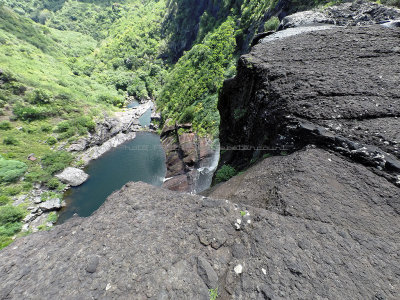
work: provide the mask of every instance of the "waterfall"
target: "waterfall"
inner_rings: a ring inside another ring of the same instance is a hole
[[[207,189],[211,186],[213,176],[218,164],[220,156],[220,147],[219,140],[216,140],[212,143],[215,145],[215,149],[212,155],[208,158],[202,161],[202,166],[196,170],[194,181],[194,187],[192,193],[196,194],[201,192]]]

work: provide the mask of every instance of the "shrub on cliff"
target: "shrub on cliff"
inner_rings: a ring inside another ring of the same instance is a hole
[[[12,241],[13,241],[11,237],[5,236],[0,236],[0,249],[1,249],[12,243]]]
[[[53,145],[57,143],[57,139],[55,137],[51,136],[49,137],[48,137],[46,141],[48,145]]]
[[[28,121],[32,121],[37,120],[44,119],[50,116],[51,114],[51,110],[46,107],[37,106],[31,105],[26,106],[24,105],[18,104],[14,106],[13,112],[16,117],[21,120]]]
[[[28,94],[28,101],[34,104],[47,104],[51,103],[53,96],[49,91],[39,88],[40,89],[35,89],[35,90]]]
[[[73,156],[68,152],[64,151],[59,151],[55,152],[51,152],[45,155],[42,159],[42,164],[45,171],[51,174],[56,173],[54,172],[60,171],[67,167],[72,161],[73,160]]]
[[[16,222],[12,223],[8,223],[2,226],[0,226],[0,236],[12,236],[20,231],[22,227],[22,224],[19,222]]]
[[[2,206],[8,204],[11,200],[8,196],[4,195],[0,195],[0,206]]]
[[[15,207],[11,205],[0,206],[0,249],[4,248],[12,242],[12,238],[11,237],[20,231],[22,227],[21,221],[25,215],[24,210],[18,207]]]
[[[234,167],[233,167],[229,165],[224,165],[217,171],[216,176],[216,182],[218,183],[223,182],[228,180],[237,174],[237,172]]]
[[[58,188],[60,185],[61,184],[59,180],[58,179],[53,177],[53,178],[50,179],[46,184],[50,190],[54,190]]]
[[[280,23],[279,18],[278,18],[274,16],[265,23],[264,27],[264,31],[274,31],[278,28]]]
[[[3,139],[3,144],[5,145],[9,145],[16,146],[20,143],[19,142],[15,137],[11,136],[8,136]]]
[[[112,104],[113,106],[120,107],[120,108],[123,107],[125,100],[122,96],[117,96],[109,94],[103,94],[98,97],[98,99],[99,101],[105,103]]]

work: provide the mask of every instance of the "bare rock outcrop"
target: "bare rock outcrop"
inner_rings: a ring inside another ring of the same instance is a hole
[[[213,192],[216,198],[228,198],[232,201],[183,194],[157,188],[141,183],[130,183],[110,197],[102,207],[89,218],[76,218],[47,232],[41,232],[18,240],[0,252],[0,299],[56,299],[66,297],[70,299],[126,299],[168,299],[209,299],[209,289],[217,288],[221,299],[396,299],[400,288],[399,271],[399,189],[363,166],[323,150],[310,148],[285,157],[271,157]]]
[[[279,30],[296,27],[308,26],[312,26],[320,24],[331,24],[339,26],[361,26],[384,23],[397,19],[400,19],[400,9],[389,7],[372,2],[363,0],[359,0],[355,1],[350,1],[321,10],[305,11],[300,12],[284,17],[279,27]]]
[[[199,175],[198,169],[204,167],[209,167],[213,156],[216,149],[213,149],[213,142],[207,137],[201,137],[192,131],[191,124],[176,124],[171,126],[165,125],[161,134],[161,140],[163,148],[166,154],[166,163],[167,169],[166,180],[163,186],[164,187],[174,191],[187,192],[196,192],[198,187],[196,182]],[[182,134],[178,131],[185,130]]]
[[[400,173],[398,133],[400,129],[398,119],[400,115],[400,93],[398,87],[400,60],[400,49],[398,45],[399,29],[376,25],[364,27],[335,28],[304,33],[266,42],[262,42],[254,47],[250,54],[244,56],[239,60],[238,75],[233,79],[225,82],[219,102],[221,118],[220,135],[222,147],[246,145],[256,148],[269,149],[268,153],[278,153],[283,149],[287,152],[295,151],[309,144],[315,144],[341,153],[354,160],[375,168],[376,172],[384,171],[384,176],[389,176],[394,183]],[[235,151],[227,160],[243,166],[252,159],[255,151]]]
[[[84,183],[89,177],[89,175],[82,170],[77,168],[69,167],[65,169],[60,173],[55,175],[58,179],[62,181],[62,182],[71,186],[78,186]]]

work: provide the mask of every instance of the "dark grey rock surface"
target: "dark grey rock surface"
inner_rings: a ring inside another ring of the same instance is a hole
[[[314,144],[337,151],[357,161],[387,172],[393,180],[400,174],[398,134],[400,130],[400,90],[398,86],[400,79],[400,50],[399,45],[400,29],[377,26],[340,28],[304,33],[256,45],[251,52],[240,59],[236,78],[225,82],[219,102],[221,118],[220,135],[222,148],[237,145],[264,146],[273,149],[287,148],[294,151],[310,144]],[[237,162],[245,158],[251,158],[254,152],[237,151],[229,160]],[[239,119],[237,111],[242,112]]]
[[[121,190],[114,193],[94,215],[88,218],[76,218],[48,232],[41,232],[18,240],[0,252],[0,299],[209,299],[208,289],[218,287],[220,299],[353,299],[396,299],[400,289],[399,228],[400,193],[397,187],[360,165],[323,150],[310,148],[285,157],[271,157],[213,192],[213,197],[231,199],[231,201],[181,194],[157,188],[141,183],[130,183]]]

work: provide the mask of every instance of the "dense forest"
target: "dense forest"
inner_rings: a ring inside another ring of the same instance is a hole
[[[0,249],[11,242],[11,237],[21,229],[21,220],[26,213],[26,206],[14,207],[10,205],[12,197],[30,191],[35,184],[41,184],[49,188],[49,193],[60,193],[65,186],[52,175],[68,166],[81,164],[69,153],[62,150],[82,136],[94,130],[95,122],[104,117],[104,112],[111,113],[125,106],[128,95],[139,100],[154,99],[162,116],[162,122],[192,123],[195,131],[201,135],[218,135],[219,116],[216,108],[219,90],[224,80],[235,75],[235,67],[238,56],[248,50],[252,39],[257,33],[276,29],[282,16],[281,0],[124,0],[118,2],[106,0],[0,0]],[[331,5],[339,1],[305,0],[285,1],[287,13],[320,5]],[[26,159],[33,152],[40,160],[30,162]],[[381,1],[393,5],[400,5],[398,0]]]

